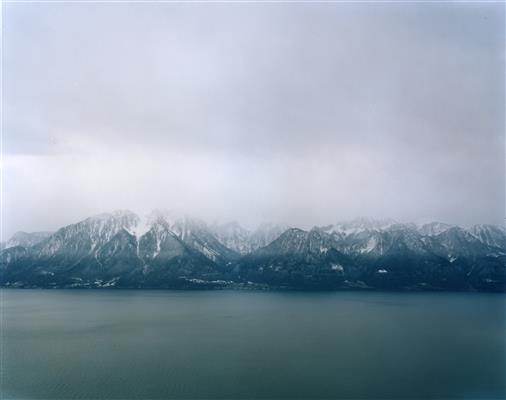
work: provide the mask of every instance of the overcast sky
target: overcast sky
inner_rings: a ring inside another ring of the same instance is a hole
[[[275,4],[255,3],[129,4],[9,4],[4,4],[3,68],[4,214],[3,232],[6,238],[16,230],[52,230],[95,213],[125,208],[144,213],[153,208],[173,209],[207,219],[239,220],[250,226],[265,220],[306,227],[360,216],[391,217],[403,220],[435,219],[459,224],[500,223],[504,220],[504,88],[504,3],[378,4],[363,3]]]

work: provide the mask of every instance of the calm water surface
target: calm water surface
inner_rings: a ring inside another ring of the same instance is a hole
[[[210,292],[89,290],[2,290],[2,371],[1,393],[4,399],[84,399],[255,398],[430,399],[468,399],[505,398],[505,296],[501,294],[359,293],[289,293],[214,291]]]

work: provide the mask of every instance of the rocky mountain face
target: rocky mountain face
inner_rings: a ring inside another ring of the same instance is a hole
[[[226,246],[239,254],[244,255],[266,246],[281,235],[287,228],[286,226],[271,224],[261,224],[255,231],[250,231],[242,227],[236,222],[232,222],[224,224],[216,224],[212,226],[212,231],[218,240]]]
[[[347,276],[357,279],[357,266],[352,258],[337,250],[335,238],[327,233],[315,228],[310,231],[306,231],[292,227],[271,243],[244,257],[238,265],[236,270],[240,276],[248,280],[274,284],[288,287],[315,288],[328,288],[341,285]]]
[[[477,225],[468,229],[441,223],[431,223],[420,226],[387,220],[360,219],[306,230],[264,224],[252,233],[235,223],[208,225],[202,221],[187,217],[179,218],[160,212],[154,212],[144,220],[128,210],[94,216],[50,234],[17,234],[9,241],[12,245],[0,252],[0,285],[8,287],[76,287],[208,288],[241,286],[310,289],[456,290],[504,291],[506,287],[506,231],[503,226]]]
[[[242,255],[246,254],[252,251],[251,239],[251,232],[244,228],[234,221],[224,224],[214,224],[212,227],[213,232],[218,240],[225,246]]]
[[[15,233],[7,242],[2,244],[2,249],[19,246],[25,247],[30,247],[40,242],[50,236],[53,232],[34,232],[30,233],[26,232],[20,232]]]

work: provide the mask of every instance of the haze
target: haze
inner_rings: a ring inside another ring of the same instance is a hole
[[[154,208],[174,209],[209,220],[237,220],[251,226],[266,220],[305,227],[359,216],[392,217],[401,220],[432,219],[461,224],[504,222],[504,117],[504,3],[377,4],[365,3],[228,3],[18,4],[3,4],[3,233],[6,238],[15,231],[52,230],[99,212],[128,208],[143,214]]]

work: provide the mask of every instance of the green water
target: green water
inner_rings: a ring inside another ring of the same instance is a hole
[[[92,399],[246,398],[425,399],[464,399],[505,398],[505,296],[501,294],[367,293],[357,292],[321,293],[211,291],[207,292],[99,290],[2,290],[2,372],[1,393],[3,398]]]

